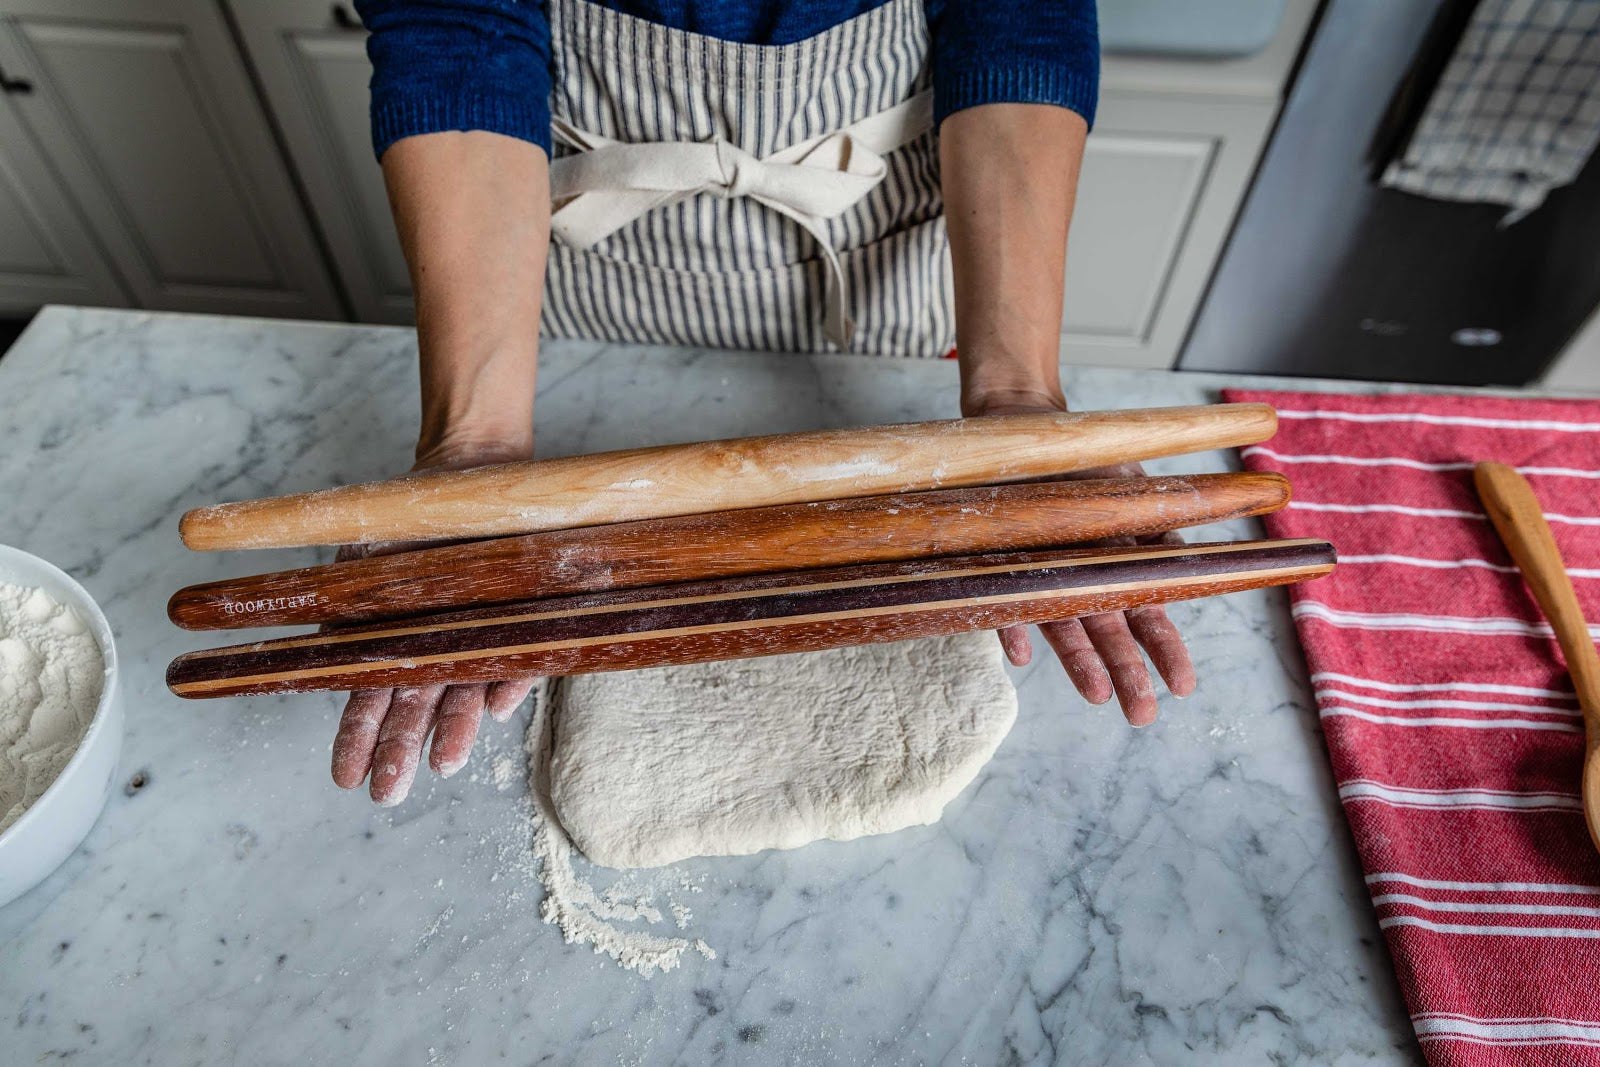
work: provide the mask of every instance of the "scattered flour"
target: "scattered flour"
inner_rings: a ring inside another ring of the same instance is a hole
[[[600,893],[574,869],[574,847],[557,820],[549,796],[549,767],[551,732],[551,704],[544,690],[536,694],[535,709],[526,738],[530,812],[533,830],[533,851],[545,896],[539,912],[544,921],[560,928],[567,943],[588,944],[624,967],[646,976],[676,968],[685,952],[693,949],[707,959],[716,959],[716,953],[704,940],[655,934],[622,924],[641,922],[660,924],[664,914],[653,904],[653,891],[637,883],[619,882]],[[675,915],[681,905],[670,905]]]
[[[454,914],[454,905],[447,907],[438,915],[430,926],[423,932],[418,941],[418,947],[424,945],[438,935],[441,931],[450,921]]]
[[[8,828],[43,794],[73,756],[94,715],[104,683],[102,650],[87,623],[69,606],[57,602],[44,591],[0,582],[0,832]]]
[[[504,792],[514,787],[521,780],[524,767],[523,762],[508,754],[499,754],[493,758],[491,766],[492,778],[497,791]]]
[[[798,479],[804,483],[823,481],[837,481],[844,482],[859,478],[894,475],[899,469],[894,463],[866,454],[850,460],[831,463],[816,463],[796,467],[784,464],[775,467],[778,472]]]

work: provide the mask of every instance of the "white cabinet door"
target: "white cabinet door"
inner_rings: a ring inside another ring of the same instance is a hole
[[[1061,357],[1071,363],[1164,368],[1173,366],[1276,113],[1275,101],[1110,93],[1102,95],[1096,127],[1087,144],[1069,242]]]
[[[365,52],[365,35],[347,5],[319,0],[228,0],[230,8],[327,241],[342,282],[360,320],[410,324],[414,313],[408,272],[393,225],[380,169],[373,155],[368,117],[370,65]]]
[[[128,298],[67,197],[60,191],[59,182],[18,118],[10,100],[31,91],[31,83],[17,75],[10,93],[0,97],[0,314],[28,314],[47,303],[127,306]]]
[[[301,317],[344,317],[327,269],[219,8],[205,0],[0,0],[0,70],[31,80],[36,91],[11,98],[17,114],[45,154],[140,306],[159,309]]]
[[[1217,137],[1157,135],[1101,130],[1087,144],[1070,241],[1064,329],[1069,337],[1084,343],[1141,345],[1149,338],[1166,291],[1168,276],[1206,183],[1206,176],[1219,145]]]

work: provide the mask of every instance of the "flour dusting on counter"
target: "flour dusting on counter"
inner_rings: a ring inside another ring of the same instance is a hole
[[[582,862],[550,804],[550,681],[543,681],[533,692],[533,712],[523,748],[524,760],[513,761],[506,752],[493,755],[487,776],[499,792],[506,792],[518,774],[524,774],[528,790],[515,807],[515,843],[502,843],[498,853],[503,868],[529,878],[537,878],[544,892],[538,916],[560,930],[567,944],[583,944],[643,977],[676,968],[688,951],[712,961],[718,954],[700,938],[653,932],[687,927],[692,914],[676,894],[702,892],[682,871],[667,867],[649,872],[630,872],[604,888],[596,888],[573,863]],[[523,904],[520,888],[507,892],[509,905]],[[663,895],[666,910],[655,903]]]
[[[40,797],[71,759],[94,715],[104,683],[103,657],[99,644],[86,622],[69,606],[59,603],[42,590],[0,582],[0,833],[12,825]]]

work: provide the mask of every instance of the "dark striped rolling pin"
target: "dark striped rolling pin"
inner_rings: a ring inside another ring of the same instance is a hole
[[[191,629],[363,622],[562,595],[811,568],[1052,547],[1118,536],[1136,536],[1274,511],[1289,502],[1289,483],[1274,472],[1030,483],[756,508],[501,538],[212,582],[180,589],[170,600],[167,613],[177,625]]]
[[[1328,573],[1336,562],[1333,547],[1324,541],[1298,540],[1015,553],[869,565],[600,593],[349,628],[186,654],[171,663],[166,682],[181,697],[204,697],[485,681],[521,675],[552,676],[788,653],[938,635],[1099,613],[1310,579]]]

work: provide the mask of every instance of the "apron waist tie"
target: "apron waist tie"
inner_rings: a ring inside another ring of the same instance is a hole
[[[555,119],[552,124],[554,138],[577,152],[551,162],[552,234],[574,248],[586,249],[652,210],[704,193],[727,198],[748,197],[795,221],[814,238],[828,267],[823,327],[827,338],[842,349],[847,346],[854,328],[846,310],[844,268],[827,234],[826,220],[842,215],[875,188],[888,174],[884,157],[932,128],[932,92],[923,91],[903,103],[836,131],[801,142],[760,159],[720,137],[703,142],[620,142]]]

